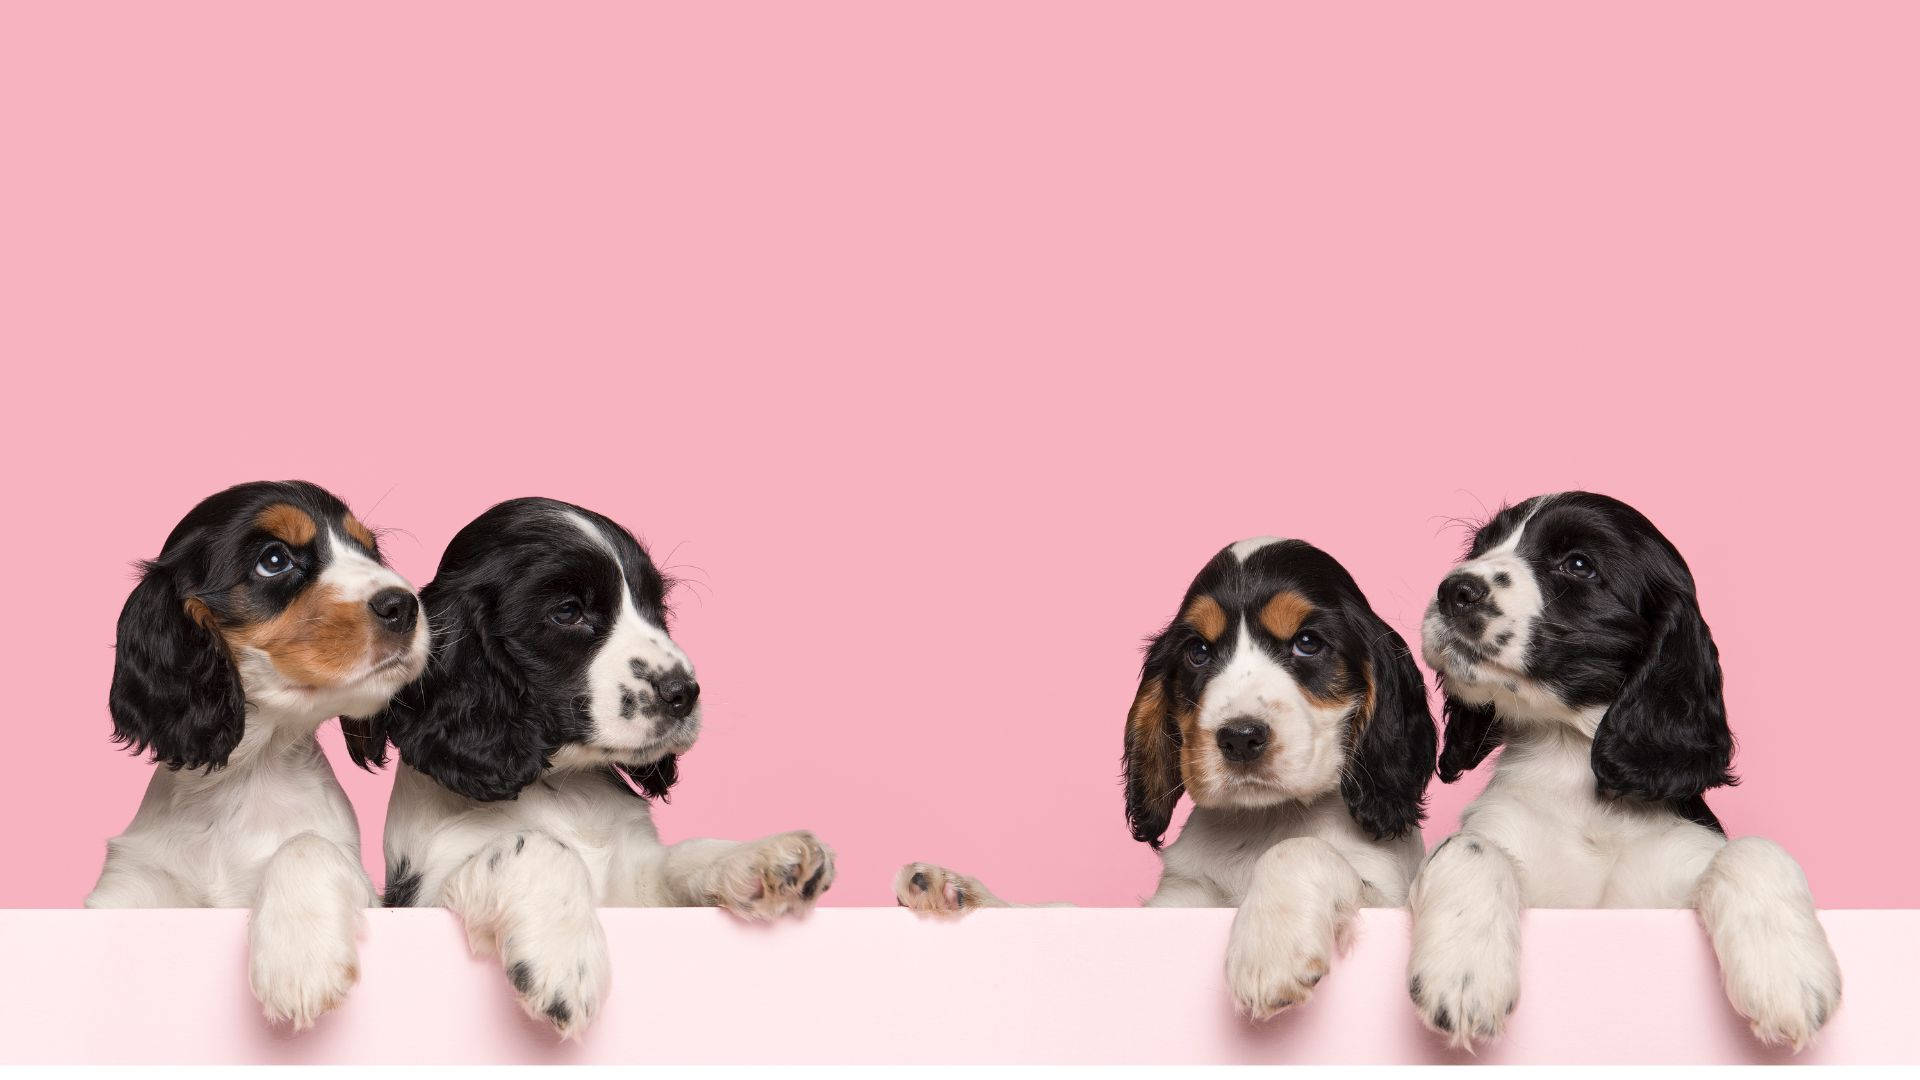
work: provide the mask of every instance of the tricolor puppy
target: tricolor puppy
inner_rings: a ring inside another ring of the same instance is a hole
[[[1227,957],[1228,982],[1238,1008],[1258,1020],[1306,1000],[1346,944],[1357,908],[1401,905],[1423,853],[1419,825],[1437,737],[1419,672],[1404,641],[1374,613],[1350,574],[1329,555],[1303,541],[1255,538],[1223,548],[1199,573],[1182,598],[1175,619],[1151,642],[1125,729],[1126,812],[1135,838],[1158,849],[1183,792],[1195,805],[1179,837],[1162,850],[1163,874],[1147,906],[1237,906]],[[918,862],[902,869],[895,883],[900,903],[927,914],[1006,905],[977,881]]]
[[[1729,842],[1701,795],[1734,779],[1718,654],[1700,610],[1691,573],[1675,547],[1639,511],[1606,496],[1573,492],[1537,497],[1503,510],[1477,531],[1466,558],[1443,581],[1423,623],[1424,653],[1445,691],[1446,731],[1439,772],[1450,783],[1505,744],[1487,788],[1464,812],[1461,831],[1437,847],[1414,884],[1410,992],[1426,1023],[1461,1048],[1496,1037],[1519,998],[1520,915],[1523,907],[1695,907],[1721,964],[1726,994],[1762,1041],[1804,1047],[1840,1002],[1841,978],[1800,867],[1779,845],[1753,836]]]
[[[401,753],[385,831],[388,906],[448,906],[462,918],[475,951],[498,956],[525,1011],[570,1037],[589,1026],[609,988],[609,961],[596,906],[719,906],[754,920],[806,912],[833,881],[833,855],[809,833],[793,831],[746,843],[697,839],[664,846],[650,817],[649,798],[664,796],[677,777],[677,757],[692,748],[700,727],[699,688],[690,660],[669,636],[665,581],[639,542],[619,524],[590,510],[548,499],[522,498],[496,505],[457,533],[422,596],[437,642],[427,672],[350,744],[357,760],[383,764],[388,740]]]
[[[427,657],[427,632],[414,591],[382,561],[375,536],[332,494],[305,482],[242,484],[205,499],[174,528],[120,613],[110,703],[115,739],[161,763],[128,830],[108,842],[108,858],[87,907],[249,907],[250,982],[268,1017],[303,1029],[342,999],[357,977],[357,930],[375,895],[360,862],[357,820],[314,735],[320,724],[332,716],[366,716],[383,708],[394,691],[419,675]]]

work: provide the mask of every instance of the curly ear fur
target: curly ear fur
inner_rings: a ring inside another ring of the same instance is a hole
[[[677,755],[668,755],[656,761],[645,765],[634,766],[624,765],[618,766],[648,798],[655,798],[668,802],[668,791],[678,780]]]
[[[223,767],[243,736],[246,705],[239,675],[203,604],[181,589],[174,570],[161,562],[144,563],[142,580],[126,601],[118,621],[114,668],[109,697],[114,739],[139,754],[151,749],[153,760],[171,769]]]
[[[1504,733],[1493,704],[1474,705],[1465,703],[1445,692],[1445,674],[1438,676],[1443,695],[1444,743],[1438,762],[1438,774],[1442,782],[1451,784],[1476,767],[1504,741]]]
[[[536,710],[543,708],[520,677],[518,668],[463,603],[434,605],[430,585],[422,598],[435,633],[432,656],[422,677],[399,692],[380,714],[348,729],[348,751],[358,764],[385,764],[384,743],[392,742],[403,760],[456,793],[482,802],[513,799],[548,767],[548,748],[539,744]]]
[[[1610,796],[1662,801],[1695,799],[1710,788],[1738,783],[1730,769],[1734,746],[1722,695],[1722,675],[1716,648],[1691,590],[1672,588],[1654,617],[1654,641],[1645,659],[1631,675],[1601,721],[1594,738],[1590,760],[1600,793]]]
[[[1340,789],[1355,822],[1378,840],[1398,838],[1425,818],[1425,791],[1434,771],[1437,738],[1422,675],[1402,637],[1369,610],[1363,616],[1370,627],[1365,673],[1367,689]]]
[[[1172,690],[1165,672],[1172,652],[1172,634],[1162,634],[1149,649],[1136,695],[1128,713],[1123,756],[1126,813],[1133,837],[1157,849],[1171,823],[1173,811],[1185,789],[1180,770],[1181,734],[1172,714]]]

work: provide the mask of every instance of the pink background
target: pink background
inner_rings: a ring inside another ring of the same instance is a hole
[[[813,827],[841,853],[831,904],[884,904],[895,865],[922,857],[975,869],[1006,895],[1119,906],[1152,887],[1157,861],[1125,834],[1117,760],[1142,637],[1169,617],[1188,578],[1223,542],[1266,531],[1312,539],[1346,561],[1386,618],[1409,635],[1471,517],[1542,490],[1587,486],[1641,506],[1690,557],[1724,658],[1745,786],[1712,799],[1733,832],[1772,835],[1802,858],[1823,906],[1920,906],[1920,867],[1904,856],[1917,719],[1902,680],[1913,667],[1913,393],[1920,214],[1913,6],[1731,3],[1544,6],[1041,4],[489,5],[13,4],[0,13],[0,352],[7,366],[1,651],[8,658],[3,904],[77,905],[150,771],[109,746],[104,706],[114,622],[130,573],[195,499],[236,480],[301,476],[332,487],[388,534],[395,566],[421,584],[453,531],[496,499],[533,492],[584,502],[629,524],[686,577],[676,633],[700,665],[709,725],[661,822],[669,838]],[[353,772],[325,736],[360,811],[375,880],[387,778]],[[1479,779],[1434,792],[1430,839],[1450,829]]]

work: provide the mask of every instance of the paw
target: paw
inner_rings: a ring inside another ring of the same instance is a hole
[[[589,933],[544,934],[538,943],[519,944],[512,940],[503,943],[502,963],[522,1007],[530,1017],[550,1024],[562,1039],[576,1038],[590,1026],[605,999],[610,983],[610,968],[604,936],[596,918]]]
[[[356,932],[360,921],[357,912],[339,928],[287,919],[263,912],[256,913],[249,930],[249,983],[269,1022],[289,1023],[296,1032],[312,1027],[317,1019],[340,1004],[358,980]]]
[[[1236,915],[1230,935],[1226,964],[1227,981],[1236,1011],[1254,1021],[1264,1021],[1291,1007],[1305,1002],[1329,971],[1334,957],[1345,952],[1351,938],[1352,912],[1332,921],[1279,911],[1257,912],[1244,908]]]
[[[735,854],[733,864],[724,872],[714,903],[748,920],[762,921],[806,913],[832,884],[834,873],[832,852],[807,831],[796,831],[773,836],[751,843]]]
[[[920,915],[941,917],[956,916],[979,907],[1004,906],[979,880],[934,864],[916,862],[904,865],[895,876],[894,887],[897,903]]]
[[[1823,935],[1816,926],[1811,939],[1793,940],[1800,935],[1787,934],[1771,939],[1756,939],[1733,964],[1725,964],[1724,983],[1730,1004],[1749,1021],[1754,1036],[1766,1045],[1791,1047],[1796,1053],[1805,1048],[1833,1014],[1841,1001],[1841,978],[1837,963]]]
[[[1417,1011],[1428,1028],[1446,1037],[1448,1045],[1471,1052],[1476,1044],[1496,1040],[1516,1006],[1519,994],[1518,955],[1498,947],[1470,951],[1452,945],[1422,950],[1417,948],[1407,987]]]

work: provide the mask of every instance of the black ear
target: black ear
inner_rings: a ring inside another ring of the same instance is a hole
[[[677,755],[668,755],[652,763],[641,766],[620,766],[621,770],[636,784],[647,797],[668,801],[668,791],[678,780]]]
[[[1342,772],[1341,792],[1355,821],[1376,839],[1396,839],[1424,818],[1425,790],[1433,775],[1437,737],[1421,673],[1403,639],[1369,610],[1362,621],[1368,628],[1369,654],[1365,661],[1366,696],[1356,719],[1347,769]]]
[[[1504,741],[1504,733],[1493,704],[1474,705],[1466,703],[1445,692],[1446,676],[1441,673],[1439,680],[1443,695],[1444,737],[1438,764],[1438,775],[1444,783],[1452,783],[1476,767]]]
[[[1170,632],[1162,634],[1150,647],[1136,695],[1128,713],[1123,754],[1126,812],[1133,837],[1157,849],[1170,825],[1175,806],[1185,790],[1180,770],[1181,734],[1173,716],[1169,673],[1176,637]]]
[[[1652,620],[1655,630],[1651,650],[1607,711],[1595,734],[1590,760],[1600,792],[1605,795],[1650,800],[1693,800],[1710,788],[1738,783],[1730,771],[1734,741],[1726,718],[1718,653],[1691,590],[1676,587],[1668,593]]]
[[[244,733],[245,703],[239,677],[224,641],[214,629],[213,616],[201,602],[180,590],[175,570],[157,562],[144,565],[142,579],[127,600],[119,617],[109,707],[114,726],[113,739],[138,753],[151,750],[153,760],[173,769],[223,766]]]
[[[538,706],[511,659],[501,653],[480,619],[475,618],[457,595],[450,602],[425,604],[435,642],[423,676],[399,692],[383,711],[363,724],[347,726],[349,752],[357,762],[384,764],[384,743],[389,741],[399,750],[402,760],[457,793],[479,801],[512,800],[550,764],[539,733]]]

